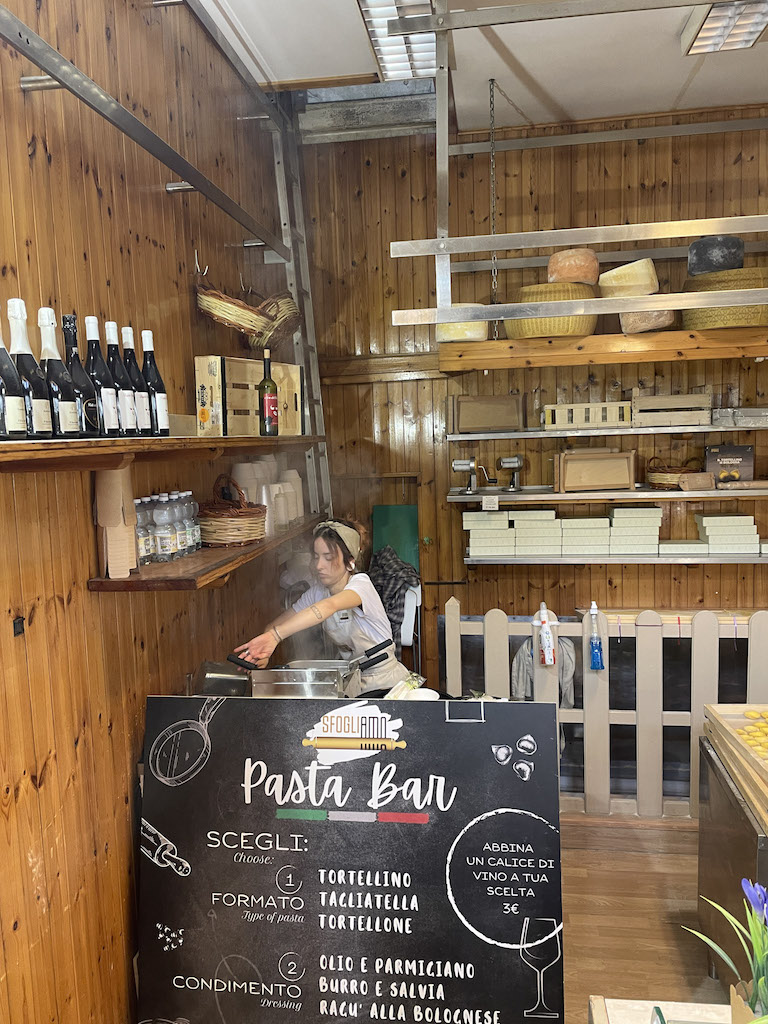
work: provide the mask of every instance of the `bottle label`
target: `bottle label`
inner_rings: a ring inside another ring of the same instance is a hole
[[[202,542],[201,539],[201,530],[199,524],[196,523],[194,529],[195,540],[196,546],[200,546]]]
[[[277,423],[278,413],[278,396],[275,394],[265,394],[263,397],[262,411],[263,417],[265,421],[269,420],[273,423]]]
[[[96,399],[86,399],[83,403],[83,426],[84,430],[98,432],[99,428],[98,411],[98,405]]]
[[[194,526],[189,526],[186,531],[186,547],[191,549],[196,547],[195,529]]]
[[[139,557],[143,559],[151,556],[152,550],[151,538],[147,535],[138,537],[139,553]]]
[[[59,402],[58,407],[59,429],[62,434],[79,434],[80,428],[78,410],[78,406],[76,402]]]
[[[184,550],[187,546],[187,531],[185,527],[181,526],[177,526],[177,550]]]
[[[156,546],[158,555],[171,555],[177,552],[177,540],[175,531],[167,534],[156,534],[155,537]]]
[[[124,431],[136,431],[137,419],[134,395],[133,391],[121,390],[118,394],[119,410],[122,426]]]
[[[5,402],[6,414],[6,430],[10,433],[26,433],[27,428],[26,419],[25,406],[23,397],[6,396]]]
[[[115,390],[111,388],[102,388],[101,392],[102,402],[104,413],[104,427],[106,431],[119,430],[117,399]]]
[[[158,426],[158,430],[169,430],[168,402],[167,395],[162,393],[156,393],[156,406]]]
[[[149,395],[145,392],[141,392],[137,391],[135,396],[136,404],[136,416],[138,429],[143,431],[151,429],[151,425]]]
[[[44,399],[32,399],[32,409],[33,429],[35,433],[52,432],[52,427],[51,408],[48,400]]]

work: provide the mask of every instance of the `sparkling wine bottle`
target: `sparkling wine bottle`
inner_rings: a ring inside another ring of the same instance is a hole
[[[4,344],[0,330],[0,440],[8,440],[25,439],[27,435],[27,428],[24,391],[23,385],[15,365]]]
[[[54,310],[49,307],[41,307],[38,312],[38,322],[41,338],[41,369],[45,372],[50,396],[53,433],[55,437],[74,438],[80,436],[81,409],[81,394],[77,389],[60,355],[56,337],[56,318]]]
[[[134,333],[131,327],[127,326],[122,328],[123,362],[134,389],[135,394],[137,425],[137,432],[139,436],[150,436],[152,433],[149,389],[136,360]]]
[[[85,368],[94,386],[96,392],[99,420],[99,431],[101,436],[118,437],[120,433],[116,391],[113,379],[103,356],[100,345],[98,319],[94,316],[85,316],[86,336],[88,343],[88,354]]]
[[[167,393],[156,363],[154,353],[153,332],[145,329],[142,333],[143,364],[142,373],[149,391],[151,423],[152,436],[169,436],[170,432]]]
[[[84,368],[80,359],[78,348],[77,327],[77,317],[73,314],[63,314],[62,319],[62,326],[65,342],[67,368],[74,383],[81,395],[80,412],[80,429],[83,437],[98,437],[100,433],[97,395],[94,385]]]
[[[269,349],[264,348],[263,369],[264,376],[259,385],[259,422],[261,436],[278,436],[278,400],[277,385],[271,377],[271,354]]]
[[[120,435],[131,437],[137,435],[137,420],[135,394],[133,386],[122,360],[120,353],[118,334],[118,326],[116,322],[108,321],[105,325],[105,333],[107,344],[107,364],[115,385],[117,395]]]
[[[8,316],[11,334],[11,354],[22,382],[24,390],[27,432],[30,437],[36,439],[50,438],[52,434],[52,424],[50,398],[45,375],[34,357],[29,344],[26,321],[27,317],[24,300],[18,298],[8,299]]]

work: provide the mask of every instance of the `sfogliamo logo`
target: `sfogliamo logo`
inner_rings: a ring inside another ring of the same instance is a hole
[[[379,753],[404,748],[407,743],[399,738],[403,724],[402,719],[393,717],[387,712],[363,700],[341,708],[337,706],[330,710],[309,730],[302,741],[303,745],[315,750],[318,764],[328,766],[374,756]]]

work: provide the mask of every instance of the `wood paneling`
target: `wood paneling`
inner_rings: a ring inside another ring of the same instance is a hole
[[[478,615],[497,605],[511,614],[532,615],[542,599],[563,615],[595,598],[600,605],[652,608],[763,607],[768,596],[768,570],[761,566],[618,566],[464,567],[460,509],[444,501],[449,486],[458,482],[450,472],[450,459],[476,455],[490,468],[500,456],[520,451],[525,457],[524,483],[551,482],[553,454],[563,443],[557,440],[448,445],[445,440],[445,395],[526,393],[530,422],[537,422],[541,406],[555,402],[616,400],[632,385],[653,386],[662,394],[708,383],[716,390],[716,404],[766,405],[768,401],[768,363],[748,359],[623,362],[618,354],[602,366],[521,366],[443,376],[435,372],[433,328],[391,327],[392,309],[436,304],[432,260],[389,258],[389,242],[409,237],[433,237],[435,232],[434,137],[307,146],[304,151],[307,199],[312,227],[313,278],[336,509],[365,516],[373,503],[419,500],[426,665],[429,678],[437,680],[437,618],[449,596],[457,595],[465,612]],[[752,132],[505,153],[498,155],[499,232],[696,217],[764,213],[768,208],[768,132]],[[488,155],[451,158],[451,234],[471,234],[489,231]],[[668,436],[619,439],[622,449],[637,448],[642,464],[654,454],[676,464],[703,450],[704,438]],[[420,470],[420,482],[350,482],[350,454],[362,424],[373,424],[365,448],[374,472]],[[579,130],[632,127],[642,124],[765,116],[767,107],[584,124]],[[693,514],[701,510],[695,502],[666,503],[661,537],[695,538]],[[454,301],[489,301],[490,273],[454,275]],[[711,436],[716,441],[756,444],[756,475],[768,476],[768,435],[757,432]],[[501,271],[498,298],[510,297],[518,285],[543,280],[543,270]],[[657,261],[662,290],[679,290],[686,273],[685,260]],[[741,505],[756,514],[761,533],[768,535],[768,501]],[[605,316],[598,330],[616,334],[619,318]],[[706,508],[730,512],[741,507],[733,498]],[[583,513],[585,506],[563,508],[563,515]]]
[[[0,474],[0,1019],[5,1024],[122,1024],[135,1019],[132,960],[135,950],[137,778],[147,693],[184,693],[187,675],[205,658],[223,658],[237,641],[251,636],[276,603],[277,567],[272,555],[239,569],[225,588],[191,593],[91,594],[86,581],[97,573],[90,473],[82,472]],[[241,281],[264,295],[284,286],[284,271],[265,267],[257,250],[242,250],[243,229],[196,194],[165,195],[166,169],[63,91],[22,94],[17,79],[36,70],[5,45],[0,50],[0,318],[5,323],[6,298],[20,296],[26,300],[33,349],[39,346],[35,311],[45,303],[62,312],[86,314],[154,330],[158,361],[169,391],[171,413],[194,413],[193,355],[208,353],[241,354],[237,335],[197,315],[194,299],[194,249],[214,284],[237,294]],[[237,127],[235,115],[252,112],[242,84],[184,7],[159,9],[125,0],[104,5],[78,0],[9,0],[12,10],[275,231],[278,219],[269,136],[253,122]],[[229,463],[185,460],[135,464],[135,494],[184,485],[207,497],[215,477]],[[15,618],[24,619],[24,634],[13,636]]]

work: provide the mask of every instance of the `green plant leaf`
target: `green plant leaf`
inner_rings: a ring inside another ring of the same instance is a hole
[[[726,964],[734,973],[739,980],[742,980],[738,969],[733,961],[723,949],[712,940],[700,932],[686,926],[682,926],[684,930],[689,932],[697,937],[710,947]]]
[[[706,897],[702,895],[702,899],[721,913],[731,925],[744,950],[751,967],[753,976],[757,975],[756,966],[756,956],[753,950],[750,950],[744,937],[751,939],[750,934],[744,926],[731,914],[727,910]]]

